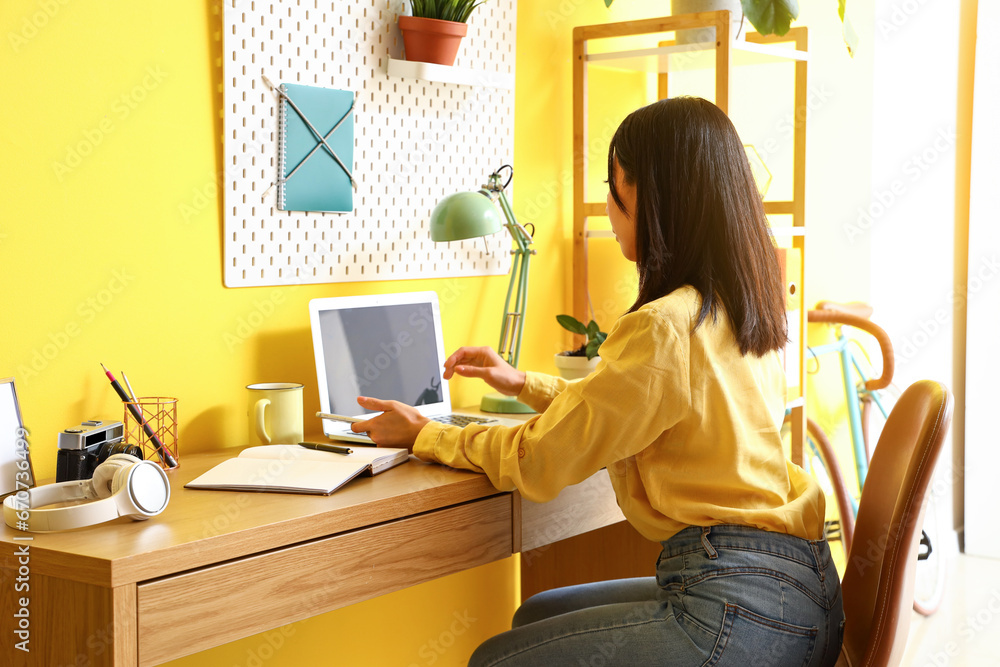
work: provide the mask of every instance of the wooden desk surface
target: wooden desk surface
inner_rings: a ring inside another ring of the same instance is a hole
[[[33,645],[43,649],[26,657],[26,665],[64,664],[85,656],[91,665],[153,665],[411,585],[511,556],[525,544],[539,552],[552,543],[621,520],[604,472],[563,492],[555,501],[540,506],[494,488],[486,476],[425,463],[414,459],[371,478],[357,478],[330,496],[184,489],[184,484],[240,451],[230,449],[180,457],[181,468],[168,472],[172,497],[165,512],[147,521],[124,519],[68,532],[31,534],[0,527],[0,579],[6,587],[0,598],[0,632],[10,637],[15,606],[12,581],[18,567],[15,549],[29,544]],[[182,645],[158,629],[169,626],[186,638]],[[402,566],[409,576],[394,576]],[[100,636],[99,650],[91,645]]]
[[[309,540],[499,494],[484,475],[424,463],[411,456],[408,462],[373,477],[358,478],[328,497],[297,494],[193,490],[182,486],[225,459],[235,456],[239,449],[182,456],[180,468],[168,472],[172,496],[165,512],[147,521],[121,520],[61,533],[31,533],[32,574],[47,575],[108,587],[142,581]],[[10,561],[15,538],[30,535],[4,526],[0,535],[0,552],[5,557],[0,565],[17,568]]]

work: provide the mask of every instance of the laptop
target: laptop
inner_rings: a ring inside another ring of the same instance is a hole
[[[471,423],[521,425],[521,421],[490,416],[456,413],[452,409],[447,381],[443,379],[444,348],[438,298],[434,291],[311,299],[309,306],[321,412],[366,419],[375,413],[358,406],[357,397],[362,395],[387,400],[395,400],[416,407],[425,417],[462,426]],[[348,423],[323,418],[324,435],[332,439],[367,444],[375,444],[365,435],[352,432]]]

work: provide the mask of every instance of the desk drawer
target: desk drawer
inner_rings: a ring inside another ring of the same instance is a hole
[[[139,665],[153,665],[439,577],[505,558],[512,554],[512,499],[507,494],[249,557],[138,585]]]

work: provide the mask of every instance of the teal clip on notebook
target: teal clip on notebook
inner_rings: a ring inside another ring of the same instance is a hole
[[[353,190],[357,187],[352,175],[353,163],[354,133],[353,109],[355,96],[352,91],[293,84],[281,84],[278,91],[280,97],[279,110],[278,210],[348,212],[353,211]]]

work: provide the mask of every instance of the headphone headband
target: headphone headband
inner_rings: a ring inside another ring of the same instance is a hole
[[[125,515],[135,520],[145,520],[162,512],[168,504],[170,493],[169,482],[163,470],[153,462],[122,456],[110,465],[117,469],[111,495],[101,499],[92,479],[63,482],[27,490],[27,507],[24,507],[23,496],[15,493],[4,500],[3,509],[5,523],[12,528],[34,532],[68,530],[110,521]],[[56,502],[87,501],[75,506],[45,509],[37,509]],[[98,467],[107,466],[109,461]]]

